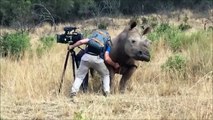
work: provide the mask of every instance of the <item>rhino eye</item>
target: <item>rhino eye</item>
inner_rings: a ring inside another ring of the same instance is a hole
[[[134,44],[136,41],[134,40],[130,41]]]

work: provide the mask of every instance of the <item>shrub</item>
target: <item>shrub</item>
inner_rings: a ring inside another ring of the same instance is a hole
[[[188,24],[185,24],[183,23],[179,25],[178,28],[182,31],[184,31],[190,29],[192,27]]]
[[[187,62],[185,57],[180,54],[176,54],[172,56],[167,59],[167,60],[161,67],[163,70],[175,72],[174,71],[182,72],[185,71],[186,67],[186,62]]]
[[[47,37],[42,37],[40,40],[40,44],[38,46],[36,50],[37,56],[40,57],[45,53],[43,52],[49,51],[52,47],[54,43],[54,39],[55,41],[54,37],[50,36],[45,36]]]
[[[86,120],[85,115],[84,117],[83,111],[79,111],[81,112],[74,112],[74,120]]]
[[[213,31],[213,26],[209,26],[207,30],[209,31]]]
[[[196,32],[192,34],[191,33],[190,40],[192,41],[190,45],[186,46],[186,48],[189,53],[188,56],[189,54],[190,61],[189,65],[189,69],[191,69],[194,75],[202,74],[201,75],[208,73],[210,71],[212,71],[213,65],[213,61],[212,63],[213,56],[212,52],[213,52],[212,46],[213,46],[212,36],[212,32],[210,31],[198,31],[200,32]]]
[[[50,36],[45,36],[47,37],[42,37],[41,40],[40,40],[43,46],[43,48],[48,50],[49,49],[53,46],[55,38],[54,40],[54,37]]]
[[[169,44],[170,47],[174,52],[179,51],[182,49],[183,42],[184,40],[187,36],[184,34],[186,33],[184,33],[179,30],[175,28],[174,28],[169,31],[167,33],[165,37],[165,39]]]
[[[162,23],[156,28],[156,32],[160,34],[168,31],[172,28],[171,27],[168,23]]]
[[[149,34],[148,33],[148,38],[153,41],[155,41],[159,39],[161,37],[165,36],[165,35],[167,32],[168,31],[171,29],[170,25],[167,23],[161,23],[163,24],[159,24],[156,28],[155,26],[154,31]]]
[[[184,32],[183,32],[176,27],[168,24],[169,23],[163,23],[159,25],[154,29],[154,32],[150,33],[148,36],[148,38],[154,41],[154,40],[158,40],[159,38],[163,38],[169,46],[174,52],[179,51],[182,47],[182,43],[185,38],[187,38],[187,37]]]
[[[152,28],[154,28],[158,25],[158,21],[157,17],[154,16],[150,16],[148,19],[149,23]]]
[[[100,22],[98,25],[98,29],[107,29],[107,28],[109,24],[105,22]]]
[[[205,31],[196,31],[198,32],[194,32],[189,35],[186,36],[186,35],[181,39],[182,43],[181,43],[183,48],[187,48],[186,49],[191,45],[194,43],[197,43],[198,41],[202,41],[203,39],[207,37]]]
[[[7,57],[8,56],[14,57],[17,58],[23,57],[26,50],[30,48],[30,39],[28,33],[27,33],[15,32],[17,33],[12,33],[3,35],[2,39],[1,37],[0,40],[0,47],[1,45],[0,52],[1,56]]]
[[[186,13],[183,19],[183,22],[186,23],[188,22],[189,17],[187,15]]]

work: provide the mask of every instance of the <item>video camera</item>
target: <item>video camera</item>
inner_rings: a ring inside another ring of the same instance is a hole
[[[57,34],[57,43],[62,43],[67,44],[65,43],[73,44],[82,39],[83,39],[83,37],[82,33],[76,32],[76,29],[79,29],[76,27],[64,27],[64,29],[65,33],[63,34]]]

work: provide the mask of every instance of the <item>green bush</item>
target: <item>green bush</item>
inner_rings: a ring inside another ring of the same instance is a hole
[[[157,17],[153,16],[152,16],[148,17],[149,24],[148,22],[148,24],[153,28],[154,28],[158,25],[158,21]]]
[[[207,36],[206,37],[206,32],[204,31],[196,31],[198,32],[194,32],[189,35],[185,35],[181,40],[182,43],[181,44],[182,48],[185,48],[186,49],[194,43],[196,42],[197,44],[198,41],[202,41],[204,37],[205,39]]]
[[[81,112],[74,112],[74,120],[86,120],[85,115],[84,117],[83,111],[79,111]]]
[[[159,39],[160,38],[164,39],[171,49],[175,52],[181,50],[183,43],[183,41],[187,38],[186,34],[179,29],[175,26],[170,25],[167,23],[161,23],[163,24],[159,24],[154,30],[154,32],[153,32],[148,35],[148,38],[153,41],[155,41]]]
[[[209,31],[213,31],[213,26],[209,26],[207,30]]]
[[[107,29],[108,25],[108,23],[102,22],[101,21],[98,25],[98,29],[105,29],[103,30]]]
[[[186,63],[187,61],[185,57],[180,54],[174,54],[173,56],[169,57],[165,63],[161,66],[162,69],[168,71],[176,71],[181,72],[185,71],[186,67]]]
[[[167,23],[163,23],[158,25],[154,28],[154,31],[149,34],[148,33],[148,38],[153,41],[156,41],[161,37],[165,36],[168,30],[169,31],[171,29],[170,25]]]
[[[161,37],[165,38],[166,37],[167,38],[172,29],[172,27],[167,23],[162,23],[158,25],[154,28],[154,31],[149,34],[148,33],[148,38],[153,41],[155,41],[159,39]]]
[[[212,56],[213,51],[212,46],[213,46],[212,35],[212,31],[203,31],[196,32],[190,35],[191,44],[187,46],[186,45],[187,52],[189,52],[188,56],[190,59],[189,67],[192,71],[194,75],[198,75],[199,74],[203,75],[209,72],[210,71],[212,71],[213,65],[213,61],[212,63],[213,56]]]
[[[50,36],[45,36],[47,37],[43,37],[40,39],[40,43],[37,48],[36,51],[38,57],[41,57],[45,52],[50,50],[51,49],[53,45],[55,40],[54,37]]]
[[[171,26],[167,23],[162,23],[156,28],[156,32],[160,34],[161,34],[168,31],[172,29]]]
[[[165,37],[165,39],[169,44],[170,47],[174,52],[179,51],[182,49],[183,41],[186,37],[185,33],[182,32],[176,28],[174,28],[169,31],[167,33]]]
[[[1,45],[0,52],[1,56],[5,57],[9,56],[17,58],[23,57],[26,50],[30,48],[30,39],[28,33],[27,33],[15,32],[17,33],[12,33],[3,35],[3,36],[0,40],[0,47]]]
[[[185,31],[191,28],[192,27],[188,24],[185,24],[183,23],[178,26],[178,27],[181,31]]]

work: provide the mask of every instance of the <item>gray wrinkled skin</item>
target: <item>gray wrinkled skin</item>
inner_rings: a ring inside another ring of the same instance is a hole
[[[135,28],[137,24],[135,23],[137,22],[131,22],[118,36],[113,39],[112,40],[113,45],[110,53],[110,57],[111,57],[113,61],[118,62],[120,65],[120,69],[119,71],[115,71],[110,65],[107,65],[110,72],[111,88],[111,92],[113,93],[115,92],[114,85],[114,77],[115,73],[123,75],[122,76],[122,77],[119,84],[119,89],[121,93],[124,93],[126,88],[126,84],[127,82],[130,78],[137,68],[135,64],[136,61],[144,61],[149,62],[150,60],[150,55],[149,48],[151,43],[144,35],[150,31],[150,28],[148,28],[144,29],[143,33],[141,33]]]

